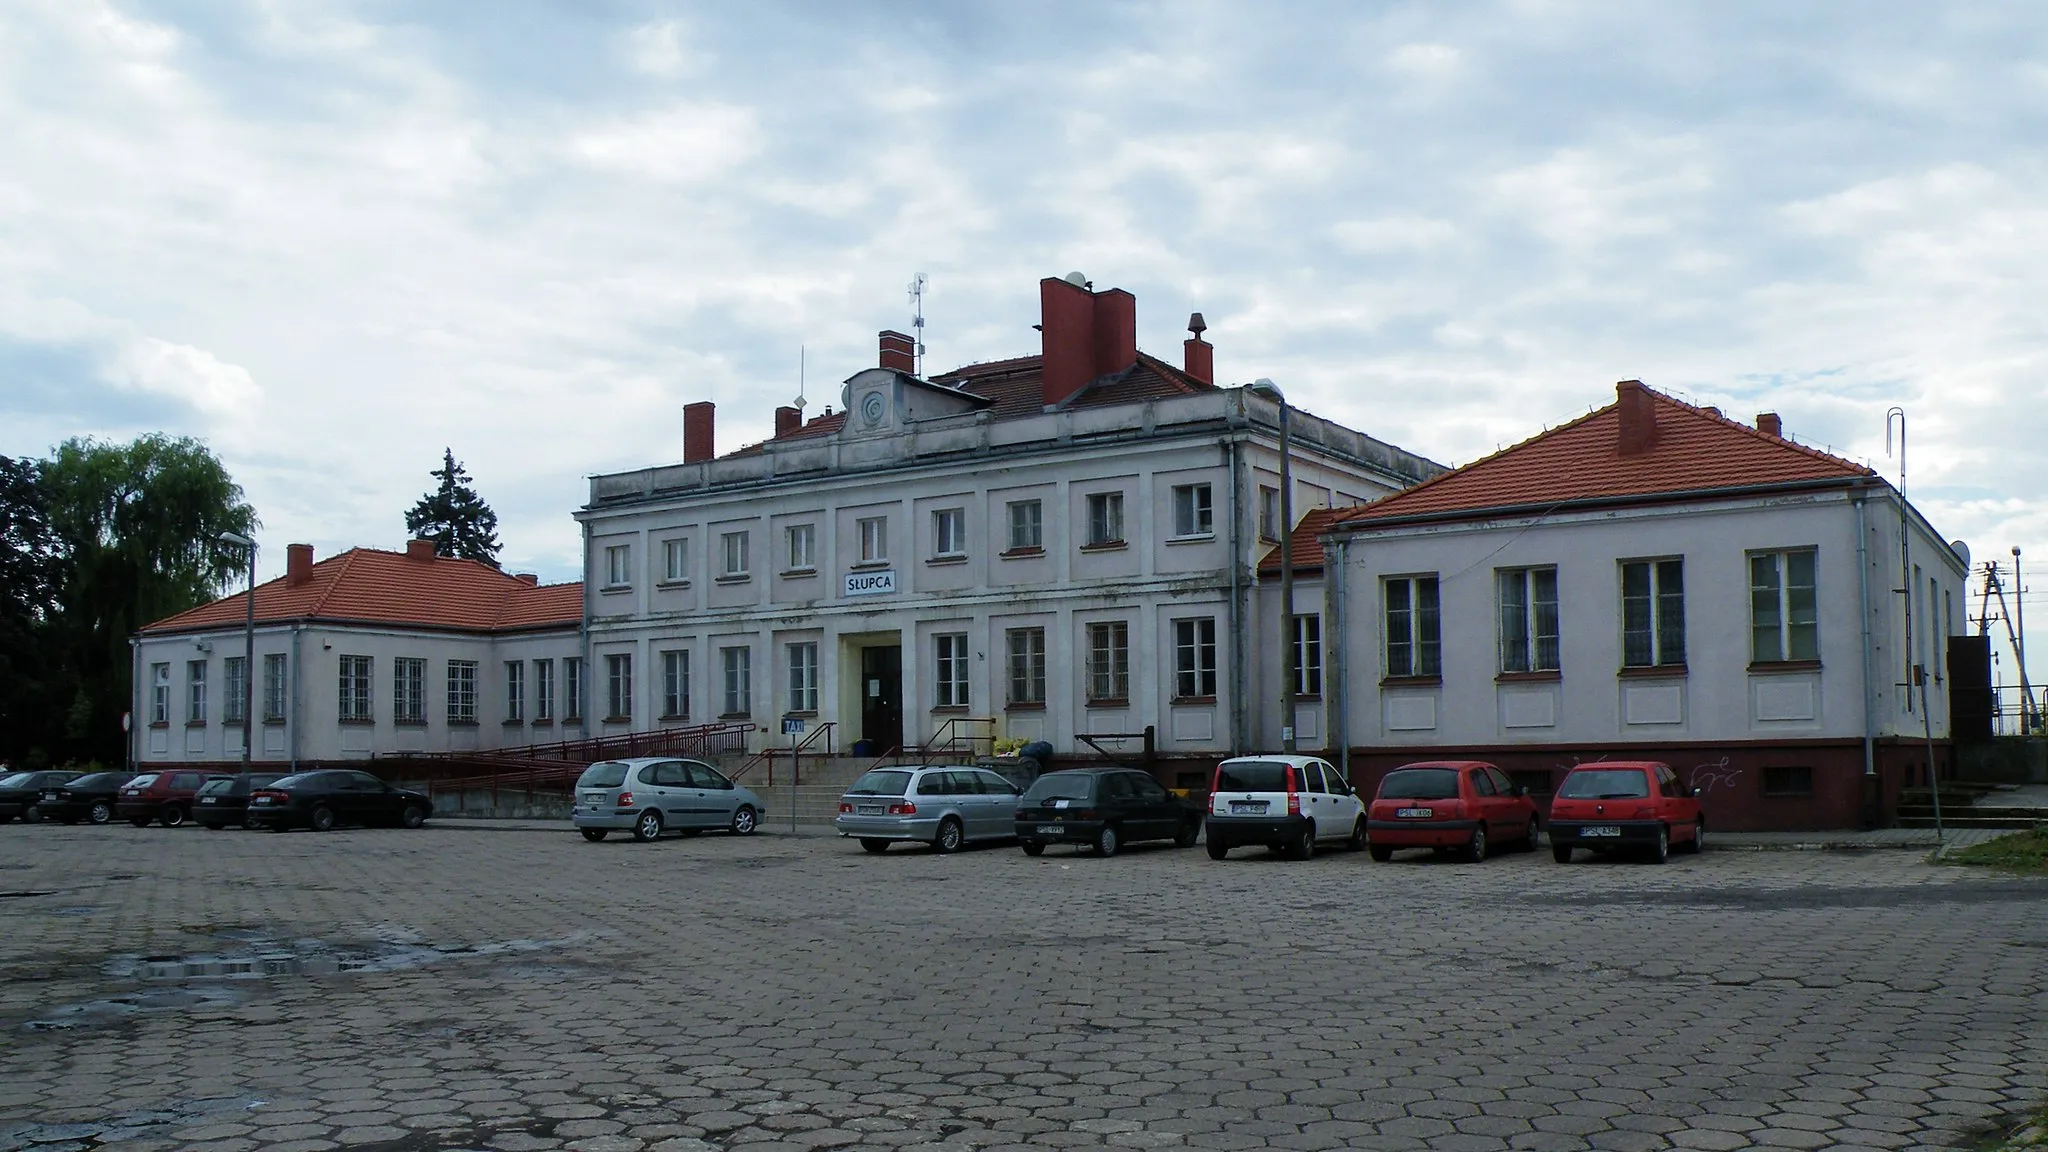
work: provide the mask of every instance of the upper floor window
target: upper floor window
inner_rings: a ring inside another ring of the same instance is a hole
[[[1217,652],[1215,619],[1211,617],[1176,619],[1172,623],[1174,638],[1175,697],[1179,699],[1212,698],[1216,695]]]
[[[937,510],[933,512],[933,552],[935,557],[952,557],[963,556],[966,552],[965,529],[965,516],[963,508]]]
[[[792,524],[786,528],[786,569],[792,571],[809,571],[815,569],[815,524]]]
[[[1752,656],[1754,663],[1818,660],[1817,583],[1817,553],[1814,548],[1750,553]]]
[[[393,660],[394,678],[394,721],[400,723],[421,723],[425,722],[424,703],[424,684],[426,660],[422,658],[397,657]]]
[[[1208,536],[1213,534],[1213,498],[1211,485],[1207,483],[1176,485],[1173,490],[1174,535],[1178,537]]]
[[[886,563],[888,558],[887,521],[886,517],[871,517],[858,519],[859,548],[859,562],[865,564]]]
[[[1686,663],[1683,570],[1682,559],[1622,562],[1623,667],[1631,668],[1682,666]]]
[[[1007,502],[1008,526],[1008,549],[1014,551],[1039,549],[1043,548],[1042,515],[1042,503],[1036,499]]]
[[[733,577],[744,576],[749,573],[749,534],[745,531],[723,533],[721,539],[723,550],[723,575]]]
[[[630,545],[621,544],[609,546],[605,549],[606,571],[606,587],[631,586],[631,550]]]
[[[188,661],[188,723],[197,724],[205,723],[207,716],[207,662],[203,660]]]
[[[477,719],[477,682],[478,662],[471,660],[450,660],[447,664],[447,721],[451,724],[475,724]]]
[[[677,583],[687,582],[688,577],[688,538],[672,538],[663,541],[664,567],[664,582]]]
[[[1433,677],[1441,675],[1441,630],[1438,577],[1432,576],[1390,577],[1384,583],[1385,609],[1386,677]]]
[[[610,654],[605,657],[606,667],[606,720],[629,720],[632,716],[633,687],[632,678],[632,656],[628,654]]]
[[[1499,627],[1500,670],[1505,673],[1560,670],[1559,619],[1557,595],[1557,572],[1556,567],[1496,569]]]
[[[371,689],[372,658],[364,655],[342,655],[339,659],[339,687],[338,716],[342,721],[366,721],[372,719]]]
[[[1258,533],[1261,540],[1272,542],[1279,540],[1280,505],[1279,490],[1273,487],[1261,486],[1259,490],[1258,523]]]
[[[1106,546],[1124,543],[1124,497],[1122,492],[1091,493],[1087,497],[1088,522],[1086,542],[1088,546]]]

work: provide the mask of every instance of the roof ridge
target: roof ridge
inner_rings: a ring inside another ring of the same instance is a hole
[[[352,570],[358,553],[363,550],[361,546],[354,546],[329,559],[330,563],[339,562],[332,577],[321,590],[305,615],[310,616],[322,615],[330,598]]]
[[[1875,470],[1851,460],[1798,442],[1785,435],[1772,435],[1725,414],[1717,407],[1696,405],[1645,385],[1644,390],[1656,398],[1667,402],[1700,417],[1714,419],[1741,431],[1749,437],[1771,445],[1791,448],[1820,460],[1845,466],[1863,474],[1876,475]]]

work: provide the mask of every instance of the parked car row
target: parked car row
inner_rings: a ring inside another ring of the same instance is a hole
[[[1022,790],[988,769],[960,766],[874,768],[860,777],[839,800],[835,829],[874,854],[900,842],[929,844],[936,852],[951,853],[976,840],[1015,840],[1027,855],[1039,856],[1050,843],[1077,844],[1109,857],[1127,843],[1156,839],[1187,848],[1205,838],[1209,857],[1220,861],[1238,847],[1256,846],[1305,860],[1323,845],[1368,850],[1374,861],[1389,861],[1398,849],[1425,848],[1481,862],[1499,846],[1534,852],[1548,827],[1554,860],[1566,864],[1580,848],[1598,853],[1634,850],[1661,864],[1674,851],[1699,852],[1706,826],[1696,791],[1684,786],[1667,765],[1653,762],[1608,762],[1578,766],[1566,775],[1544,820],[1534,799],[1493,764],[1476,761],[1423,761],[1390,771],[1368,802],[1331,765],[1312,756],[1235,757],[1217,765],[1205,809],[1172,794],[1142,770],[1113,766],[1047,772]]]
[[[19,773],[0,779],[0,824],[21,816],[26,821],[107,824],[122,818],[141,828],[156,823],[175,828],[191,820],[211,831],[229,827],[267,828],[276,832],[301,826],[324,832],[342,824],[420,827],[432,810],[426,793],[393,787],[367,773],[353,770],[318,770],[294,774],[274,773],[213,774],[174,769],[155,773],[45,771]]]

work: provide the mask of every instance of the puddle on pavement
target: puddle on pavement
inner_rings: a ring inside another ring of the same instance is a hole
[[[87,1148],[117,1147],[122,1142],[159,1137],[163,1126],[190,1123],[254,1111],[267,1105],[270,1101],[254,1097],[207,1098],[171,1104],[165,1107],[92,1123],[34,1124],[0,1128],[0,1149],[23,1149],[44,1147]]]
[[[592,934],[580,933],[556,939],[522,939],[476,944],[434,946],[403,941],[387,941],[342,949],[314,939],[283,943],[238,931],[215,933],[217,937],[237,940],[249,947],[205,954],[115,957],[104,968],[109,977],[149,981],[227,980],[405,971],[450,960],[528,955],[585,942]]]
[[[243,997],[229,989],[167,989],[126,994],[69,1004],[52,1009],[41,1018],[28,1021],[23,1027],[30,1031],[65,1031],[88,1027],[144,1013],[182,1011],[198,1008],[221,1007],[239,1003]]]

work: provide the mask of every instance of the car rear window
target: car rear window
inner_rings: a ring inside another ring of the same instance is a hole
[[[1577,770],[1569,774],[1557,795],[1561,798],[1586,799],[1620,799],[1647,798],[1650,794],[1645,774],[1640,769],[1621,769],[1617,770]]]
[[[67,783],[64,787],[85,791],[103,788],[119,787],[127,778],[120,773],[99,773],[85,776]],[[145,783],[153,777],[138,777],[137,779]]]
[[[578,779],[576,787],[583,788],[613,788],[622,786],[629,766],[621,762],[610,761],[592,764]]]
[[[1023,796],[1025,802],[1041,802],[1055,799],[1088,800],[1093,794],[1095,777],[1091,774],[1081,773],[1053,773],[1039,778]]]
[[[129,787],[133,787],[140,788],[149,786],[158,778],[157,774],[144,774],[135,777],[127,783]]]
[[[862,775],[847,791],[848,795],[899,797],[904,795],[912,774],[901,770],[872,770]]]
[[[305,786],[309,784],[317,783],[317,773],[302,773],[279,778],[267,787],[282,789]]]
[[[1424,800],[1456,798],[1459,794],[1456,770],[1448,768],[1415,768],[1397,770],[1388,774],[1381,782],[1378,797],[1382,799],[1401,799]]]
[[[21,772],[10,775],[0,780],[0,788],[10,788],[26,786],[32,782],[34,773]]]
[[[1214,790],[1221,792],[1239,791],[1250,792],[1283,792],[1287,790],[1287,763],[1278,761],[1237,761],[1220,764]]]
[[[208,780],[200,789],[198,794],[203,796],[225,794],[233,791],[235,780],[225,779]]]

